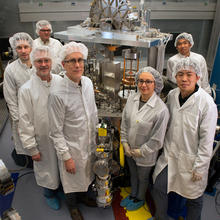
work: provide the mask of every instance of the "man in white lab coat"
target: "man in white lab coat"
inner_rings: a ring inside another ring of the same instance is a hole
[[[49,21],[45,20],[41,20],[36,23],[36,33],[39,37],[33,41],[33,48],[41,46],[47,46],[50,48],[52,55],[53,53],[53,57],[52,70],[51,68],[52,73],[57,74],[58,74],[63,70],[59,58],[59,53],[62,47],[62,45],[60,41],[51,37],[52,29],[52,27]]]
[[[13,151],[13,157],[18,165],[22,165],[23,166],[28,164],[28,161],[32,162],[28,156],[24,156],[26,153],[22,146],[19,136],[18,131],[18,122],[19,118],[18,111],[18,90],[25,82],[29,80],[31,75],[33,71],[32,66],[30,59],[30,55],[32,48],[33,40],[29,34],[22,32],[20,32],[15,34],[11,37],[9,39],[10,46],[12,47],[14,55],[19,58],[7,65],[4,74],[3,90],[5,99],[7,103],[9,110],[11,119],[13,140],[15,147],[15,151]]]
[[[169,58],[167,64],[167,76],[169,80],[176,84],[176,81],[174,69],[175,64],[180,61],[180,59],[187,57],[193,58],[193,59],[197,60],[198,63],[200,67],[201,72],[200,73],[200,77],[197,83],[202,88],[211,95],[211,89],[209,83],[209,79],[206,61],[205,60],[203,56],[197,53],[191,51],[192,46],[193,48],[194,43],[192,35],[187,33],[183,32],[176,37],[174,45],[176,48],[178,52],[179,53]]]
[[[164,150],[157,162],[153,176],[154,186],[154,198],[156,206],[156,220],[167,220],[167,208],[168,206],[167,193],[174,192],[186,199],[187,213],[186,220],[200,220],[203,201],[203,194],[206,187],[209,166],[213,148],[213,142],[215,133],[217,118],[217,108],[212,98],[202,88],[197,85],[201,72],[199,64],[191,56],[180,60],[176,65],[174,69],[178,88],[170,91],[167,100],[167,105],[170,112],[170,119],[164,143]]]
[[[28,81],[20,88],[18,98],[19,96],[19,133],[24,148],[32,158],[34,162],[34,171],[37,184],[44,187],[44,194],[47,203],[52,209],[56,210],[60,208],[60,204],[57,195],[60,182],[58,168],[57,157],[52,141],[49,137],[49,127],[48,110],[47,106],[49,93],[62,79],[60,76],[52,74],[51,75],[52,55],[48,46],[41,46],[34,49],[31,54],[31,60],[36,70]]]
[[[66,198],[67,203],[72,219],[84,219],[78,208],[76,199],[79,192],[86,192],[94,177],[92,170],[93,156],[96,146],[95,139],[96,135],[97,111],[94,94],[93,85],[90,79],[84,76],[82,76],[84,71],[84,62],[87,58],[88,50],[85,45],[80,43],[71,42],[62,47],[60,55],[65,71],[63,81],[59,84],[55,90],[51,92],[48,103],[51,134],[57,153],[59,161],[59,166],[61,179]]]

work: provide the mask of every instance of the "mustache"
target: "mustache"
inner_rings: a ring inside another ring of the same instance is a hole
[[[47,67],[41,67],[38,69],[43,70],[50,69]]]

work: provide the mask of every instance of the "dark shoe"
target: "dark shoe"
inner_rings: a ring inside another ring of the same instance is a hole
[[[84,219],[79,209],[77,208],[73,209],[72,210],[71,208],[70,213],[72,220],[84,220]]]
[[[97,207],[97,205],[96,200],[92,199],[87,196],[83,196],[83,197],[78,198],[79,202],[80,202],[84,204],[89,207]]]

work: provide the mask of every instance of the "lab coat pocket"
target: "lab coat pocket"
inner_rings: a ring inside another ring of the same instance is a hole
[[[149,138],[149,134],[152,127],[152,123],[148,123],[144,121],[141,121],[141,120],[137,122],[137,131],[136,135],[135,144],[136,146],[140,146],[146,142]]]
[[[181,151],[178,159],[179,177],[179,182],[181,186],[185,186],[183,187],[181,187],[181,189],[185,195],[192,199],[196,198],[202,194],[204,188],[203,183],[203,181],[197,181],[193,182],[192,179],[193,164],[194,164],[196,156],[194,155],[187,154]]]
[[[193,167],[193,166],[195,159],[196,156],[194,155],[187,154],[183,152],[180,152],[178,160],[178,167],[180,172],[183,173],[190,173],[191,175]]]

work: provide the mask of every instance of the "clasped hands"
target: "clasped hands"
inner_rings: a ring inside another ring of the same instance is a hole
[[[127,144],[129,143],[124,142],[123,145],[124,151],[126,156],[131,157],[141,157],[142,155],[140,149],[131,149],[129,145]]]

